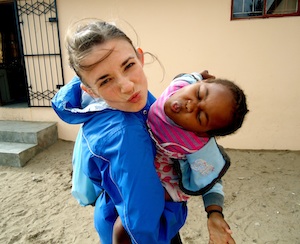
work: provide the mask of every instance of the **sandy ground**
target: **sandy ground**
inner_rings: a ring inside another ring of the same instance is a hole
[[[73,142],[59,141],[28,162],[24,168],[16,168],[0,166],[0,244],[25,243],[60,243],[67,244],[72,243],[89,244],[100,243],[93,225],[93,207],[80,207],[70,194],[71,180],[70,176]],[[224,214],[234,233],[233,235],[237,243],[300,244],[300,152],[276,151],[247,151],[227,150],[233,164],[224,178],[224,183],[226,198]],[[189,202],[189,215],[186,223],[181,232],[184,244],[197,244],[208,243],[208,234],[206,226],[206,217],[201,198],[193,197]]]

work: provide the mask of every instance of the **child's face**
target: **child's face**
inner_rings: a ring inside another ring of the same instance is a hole
[[[205,136],[207,131],[221,128],[226,126],[231,122],[232,116],[233,98],[231,93],[224,85],[213,83],[208,83],[204,81],[202,81],[189,85],[182,88],[175,93],[165,102],[164,111],[169,118],[178,125],[185,129],[196,133]]]
[[[146,105],[148,91],[147,88],[147,80],[143,70],[143,54],[140,49],[136,52],[130,43],[121,39],[115,39],[95,46],[92,51],[80,64],[86,66],[94,64],[91,69],[82,71],[81,75],[89,87],[84,87],[84,90],[94,97],[99,97],[103,99],[112,107],[123,111],[132,112],[136,112],[142,109]]]

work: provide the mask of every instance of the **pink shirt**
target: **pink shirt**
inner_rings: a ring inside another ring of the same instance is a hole
[[[191,154],[198,151],[208,142],[210,138],[200,137],[194,133],[183,129],[168,118],[164,111],[164,104],[166,100],[181,88],[197,81],[193,76],[189,76],[190,81],[185,81],[186,77],[173,80],[171,84],[153,104],[150,108],[147,122],[150,129],[149,131],[156,144],[157,150],[157,154],[155,160],[155,164],[156,170],[161,181],[166,190],[174,201],[184,201],[188,200],[189,196],[182,192],[179,186],[179,178],[177,172],[175,171],[172,159],[186,159],[186,154]]]

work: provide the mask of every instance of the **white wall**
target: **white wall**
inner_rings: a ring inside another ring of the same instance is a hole
[[[230,21],[231,0],[221,1],[217,0],[205,1],[194,0],[186,1],[179,0],[167,1],[143,1],[139,0],[123,1],[119,0],[109,1],[87,0],[83,2],[79,0],[71,1],[58,1],[58,9],[62,37],[69,23],[77,19],[88,17],[97,17],[105,20],[124,19],[132,25],[138,34],[140,45],[145,51],[150,51],[158,56],[164,66],[166,72],[164,80],[160,82],[162,78],[162,71],[157,63],[145,68],[148,75],[150,89],[157,97],[168,84],[173,76],[181,72],[201,71],[207,69],[217,76],[233,80],[242,87],[247,95],[250,112],[247,117],[242,129],[235,134],[221,139],[220,143],[226,147],[242,149],[281,149],[300,150],[300,117],[298,95],[300,88],[299,78],[300,74],[300,17],[292,17]],[[73,73],[66,68],[65,76],[67,80],[72,78]],[[131,28],[127,28],[131,34]]]
[[[179,0],[166,1],[118,0],[105,1],[93,0],[77,0],[69,1],[57,0],[60,32],[63,41],[67,26],[73,21],[87,17],[95,17],[110,21],[115,19],[124,20],[130,23],[138,34],[139,44],[144,51],[149,51],[158,56],[165,68],[165,76],[162,82],[162,70],[157,63],[145,67],[149,82],[150,90],[157,96],[161,93],[175,75],[182,72],[200,71],[207,69],[217,76],[233,80],[242,87],[247,95],[250,112],[247,117],[242,129],[235,134],[218,140],[222,145],[228,148],[245,149],[279,149],[300,150],[300,117],[298,96],[300,89],[300,17],[291,17],[230,21],[231,0],[212,0],[208,1],[194,0],[185,1]],[[78,127],[69,125],[59,122],[59,137],[67,140],[75,138]],[[68,67],[66,53],[63,47],[63,60],[66,81],[70,80],[75,73]],[[133,31],[126,23],[121,21],[125,31],[132,35]],[[54,114],[53,119],[60,121]]]

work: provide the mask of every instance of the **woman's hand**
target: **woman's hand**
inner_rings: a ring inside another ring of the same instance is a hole
[[[209,244],[235,244],[235,242],[231,235],[232,235],[232,232],[229,226],[221,214],[217,212],[214,212],[209,215],[208,222],[207,222],[209,234]]]

